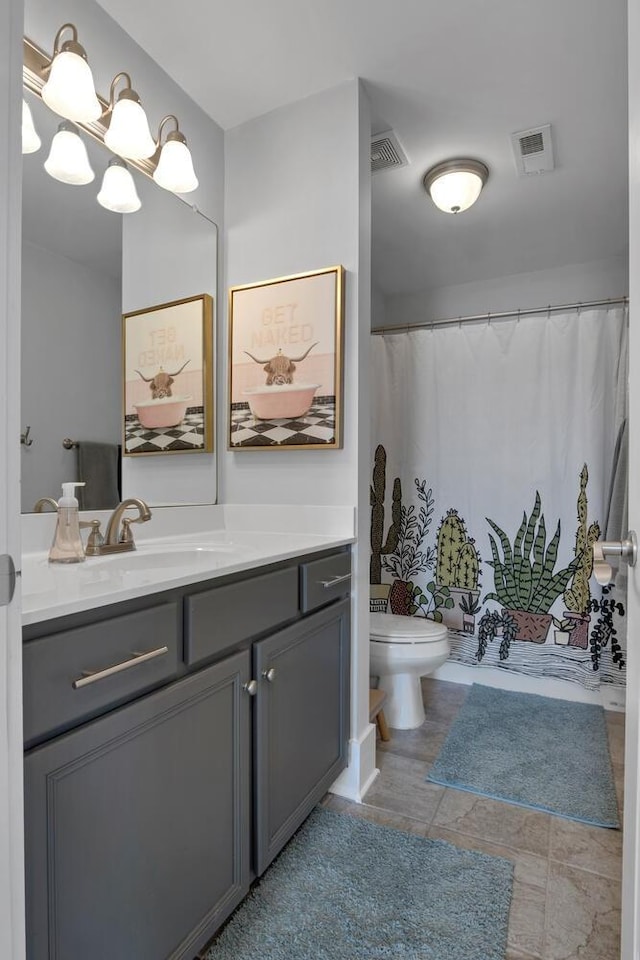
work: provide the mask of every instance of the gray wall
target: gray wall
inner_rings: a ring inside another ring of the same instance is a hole
[[[42,496],[60,497],[60,483],[78,478],[76,452],[63,449],[62,441],[65,437],[120,443],[119,404],[112,401],[120,394],[121,293],[120,281],[25,240],[22,251],[22,364],[24,373],[21,387],[22,421],[31,426],[32,447],[22,446],[22,484],[21,499],[23,513],[32,510],[35,501]],[[84,359],[68,368],[70,351]]]
[[[626,256],[613,259],[573,265],[463,284],[429,289],[414,295],[393,295],[384,298],[384,312],[373,316],[372,327],[399,326],[441,318],[541,307],[545,305],[587,301],[593,299],[616,298],[628,294],[628,266]]]

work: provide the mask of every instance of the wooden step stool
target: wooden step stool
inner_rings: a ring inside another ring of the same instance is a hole
[[[381,740],[386,741],[390,741],[390,735],[388,726],[384,715],[383,706],[386,700],[387,696],[383,690],[377,689],[370,689],[369,696],[369,718],[370,722],[376,722],[377,729],[380,735]]]

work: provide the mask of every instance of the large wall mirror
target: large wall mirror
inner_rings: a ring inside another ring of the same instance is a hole
[[[204,293],[212,294],[216,317],[217,225],[179,197],[161,188],[141,173],[132,170],[142,205],[139,211],[123,215],[106,210],[95,200],[111,155],[102,144],[83,136],[95,178],[89,185],[71,186],[52,178],[43,167],[60,120],[36,95],[25,92],[42,145],[38,152],[23,155],[22,408],[22,430],[30,429],[22,448],[22,511],[31,512],[40,497],[59,498],[61,482],[79,479],[79,445],[90,442],[105,444],[106,454],[122,443],[122,313]],[[187,456],[152,456],[143,464],[125,456],[120,463],[121,496],[140,496],[157,505],[216,501],[215,454],[198,452]],[[107,483],[87,505],[96,510],[113,507],[112,484]],[[189,486],[190,473],[202,476],[206,469],[206,481]],[[200,461],[191,472],[188,462]]]

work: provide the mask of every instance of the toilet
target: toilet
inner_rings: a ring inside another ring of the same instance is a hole
[[[379,677],[379,688],[386,692],[388,698],[385,707],[386,718],[389,726],[398,729],[412,729],[421,726],[425,719],[420,678],[431,673],[449,659],[450,649],[447,627],[429,619],[373,612],[370,616],[370,674]]]

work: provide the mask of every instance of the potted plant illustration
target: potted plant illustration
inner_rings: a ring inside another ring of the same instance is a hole
[[[482,661],[487,649],[488,643],[493,641],[497,636],[501,637],[499,652],[500,661],[508,660],[511,644],[516,637],[517,627],[515,618],[506,611],[488,611],[481,617],[478,627],[478,643],[477,656],[478,662]]]
[[[617,631],[614,621],[614,612],[621,616],[625,615],[624,605],[610,596],[612,586],[605,586],[602,591],[601,599],[590,598],[589,607],[590,612],[598,613],[599,617],[591,632],[590,645],[592,668],[596,672],[599,668],[602,651],[610,642],[613,663],[621,670],[625,667],[625,662],[622,648],[617,637]]]
[[[475,615],[481,610],[481,604],[477,595],[474,596],[474,592],[469,591],[468,593],[462,596],[459,603],[459,607],[462,611],[462,628],[465,633],[473,634],[475,629]]]
[[[386,479],[386,451],[383,445],[378,445],[375,452],[372,482],[370,489],[371,520],[370,535],[371,547],[370,570],[370,612],[386,612],[391,585],[382,583],[382,555],[393,553],[397,547],[400,529],[402,510],[402,494],[400,477],[395,478],[393,488],[391,514],[391,522],[385,540],[384,535]]]
[[[574,621],[568,618],[560,619],[553,617],[553,623],[555,628],[554,633],[555,644],[567,646],[570,641],[571,634],[574,629],[575,625]]]
[[[493,560],[488,562],[494,572],[494,591],[488,594],[484,600],[495,600],[501,604],[505,612],[515,620],[517,628],[515,639],[544,644],[552,619],[550,608],[563,592],[578,563],[577,557],[565,568],[554,572],[561,532],[560,520],[552,538],[547,547],[545,521],[541,509],[540,493],[536,491],[534,507],[529,519],[525,513],[512,545],[504,531],[491,519],[486,519],[499,539],[502,550],[502,557],[495,538],[489,534]]]
[[[447,587],[454,602],[451,608],[444,613],[443,622],[451,629],[464,630],[464,613],[461,603],[463,597],[470,595],[476,600],[479,596],[478,585],[481,559],[473,539],[468,537],[464,521],[452,507],[441,522],[437,537],[437,550],[436,583],[439,589]]]
[[[448,587],[440,587],[432,580],[426,586],[424,591],[420,586],[409,583],[410,593],[412,598],[409,608],[409,612],[412,616],[419,612],[425,617],[440,623],[444,622],[444,613],[453,607],[454,603]]]
[[[382,557],[382,566],[395,577],[389,596],[389,602],[392,614],[411,615],[411,608],[417,606],[414,602],[414,589],[412,578],[418,574],[432,568],[435,562],[435,548],[421,549],[432,519],[434,501],[431,489],[426,490],[426,481],[415,480],[418,497],[422,502],[417,512],[414,504],[407,506],[401,503],[398,538],[395,550]]]
[[[591,596],[589,582],[593,569],[593,546],[600,536],[600,528],[597,522],[592,523],[587,530],[587,498],[586,489],[588,481],[588,470],[585,462],[580,475],[580,487],[577,502],[577,513],[578,525],[576,533],[574,552],[576,564],[571,583],[564,592],[565,610],[564,617],[574,623],[568,641],[569,645],[586,650],[589,644],[588,633],[590,618],[589,612]]]

